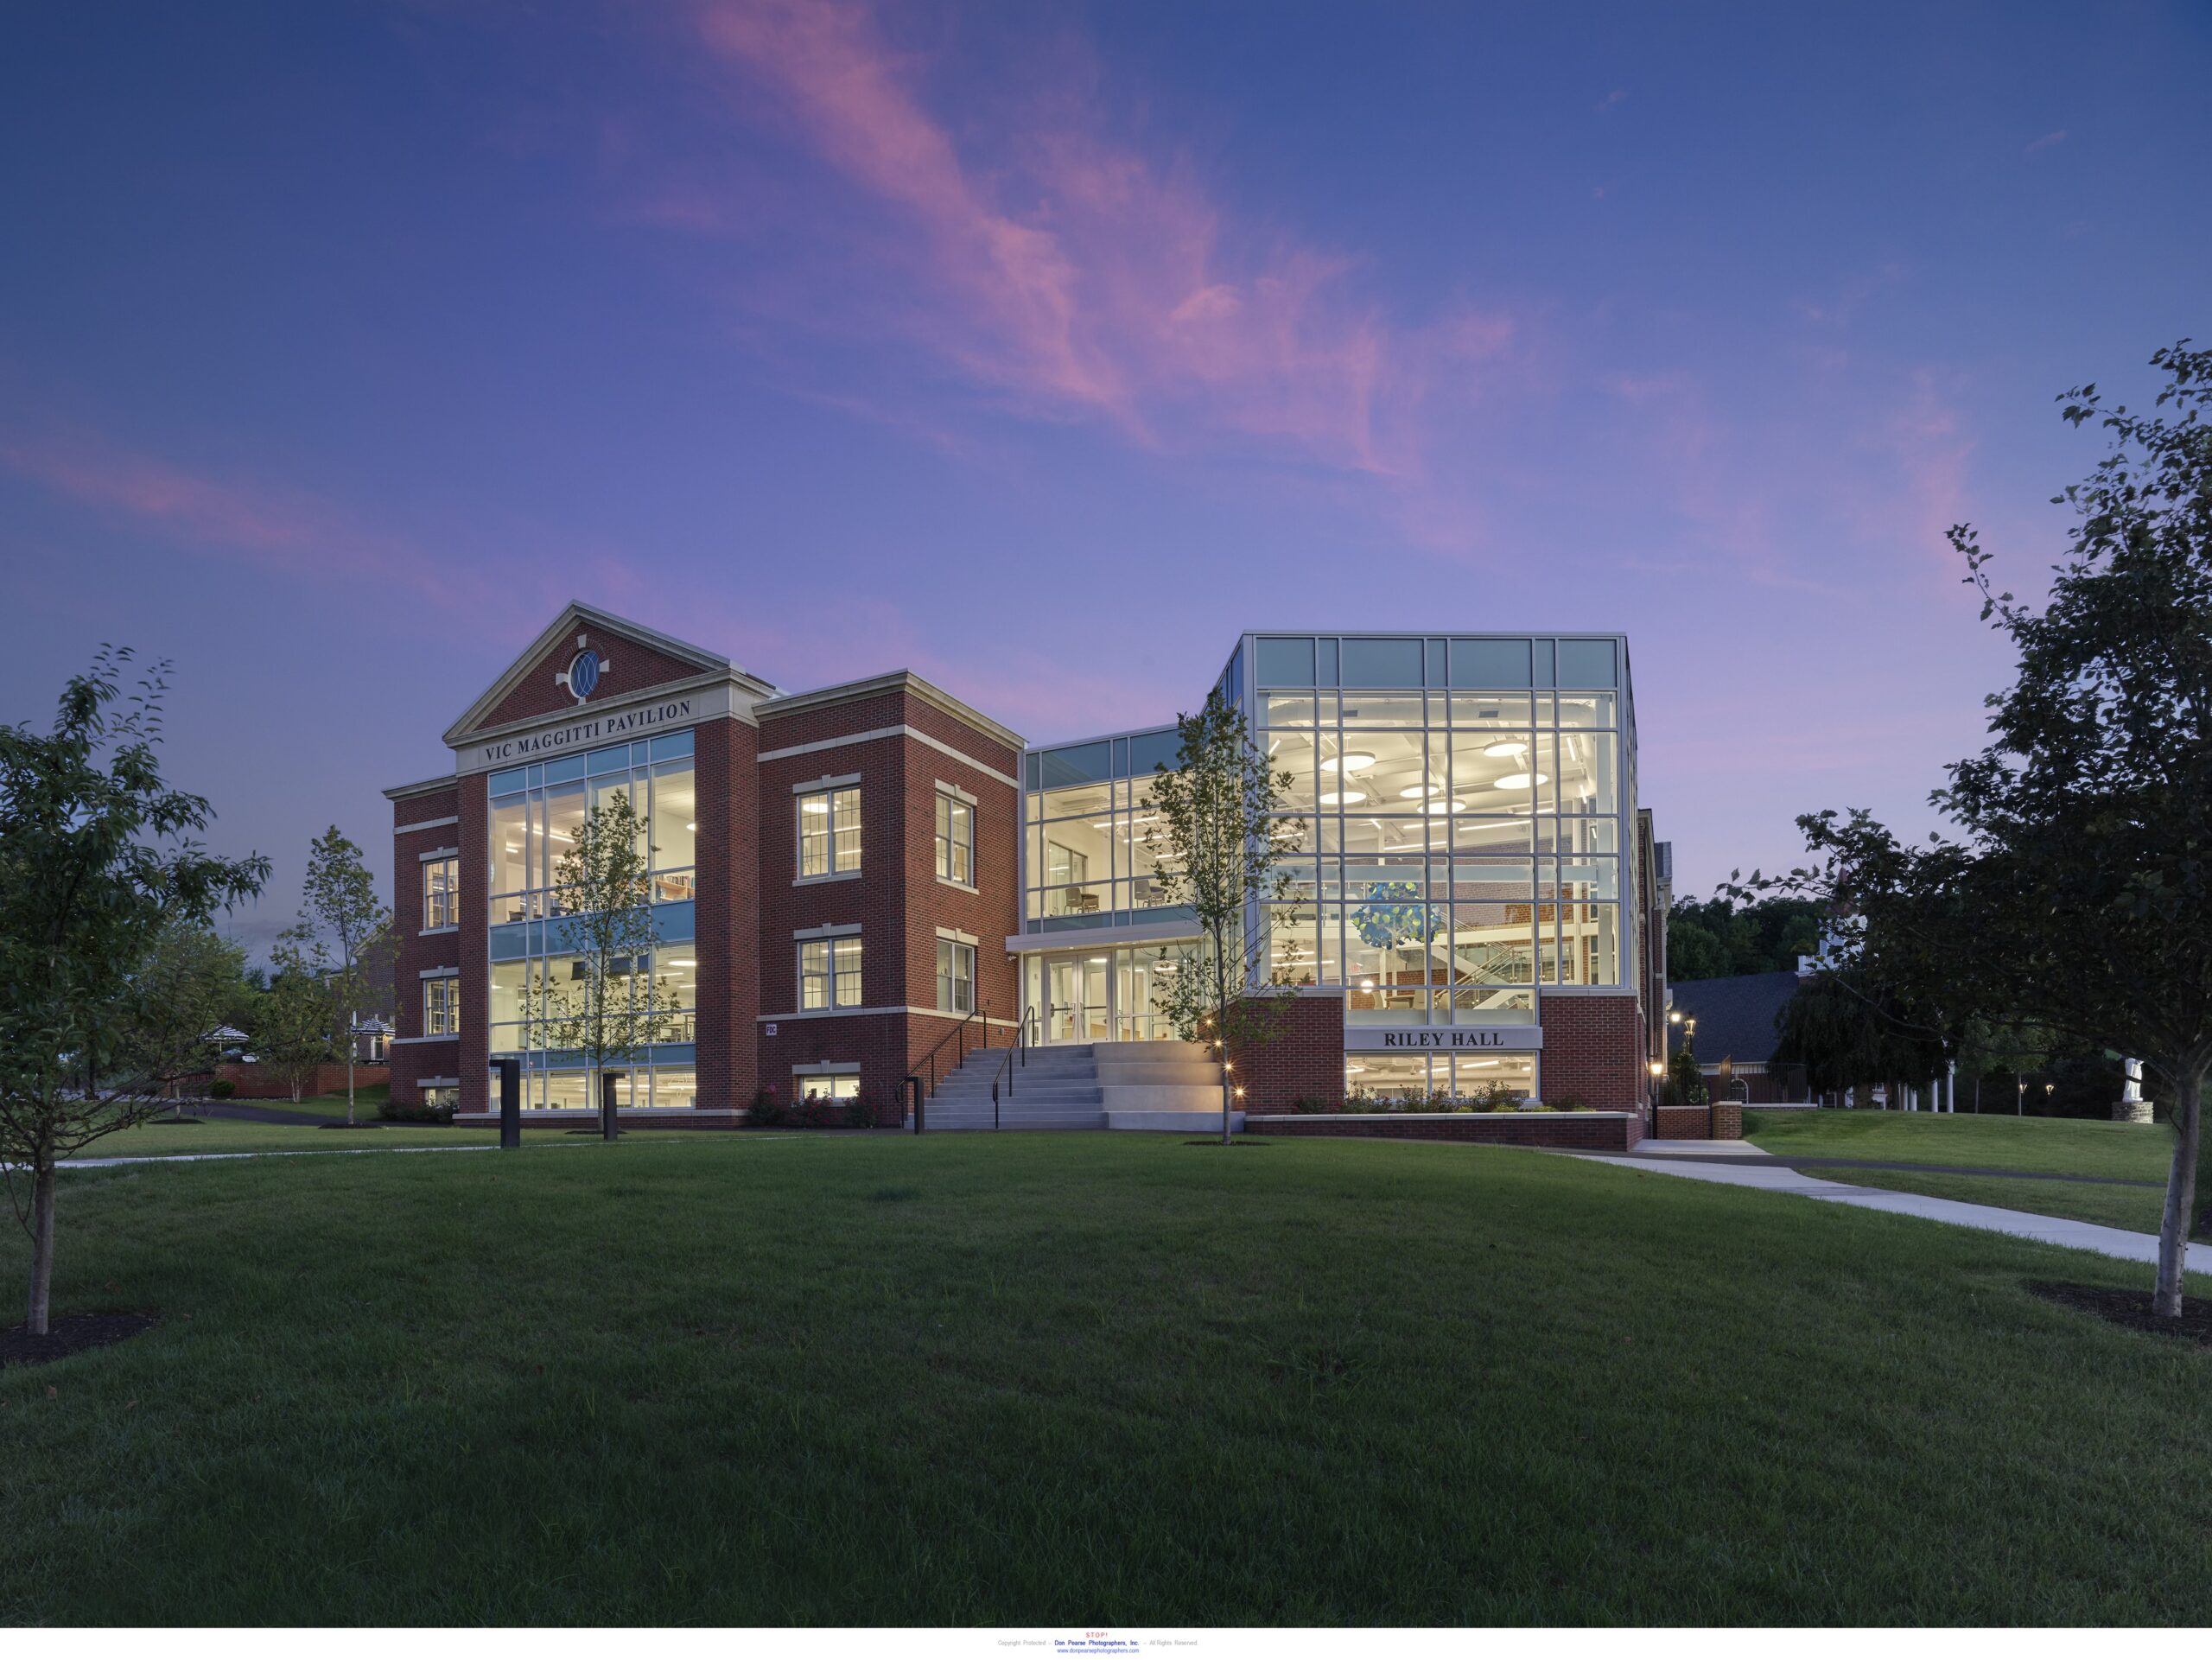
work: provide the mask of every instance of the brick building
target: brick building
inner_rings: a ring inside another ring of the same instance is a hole
[[[400,995],[391,1059],[394,1098],[489,1110],[491,1063],[518,1056],[532,1113],[588,1112],[590,1086],[575,1056],[550,1047],[542,1017],[549,994],[582,970],[553,881],[562,849],[592,808],[623,792],[644,820],[657,948],[637,969],[661,1014],[654,1041],[624,1069],[619,1095],[626,1116],[729,1123],[757,1092],[862,1098],[895,1123],[904,1079],[955,1027],[1072,1046],[1169,1037],[1156,995],[1195,932],[1187,914],[1163,904],[1145,834],[1152,769],[1176,754],[1172,725],[1041,747],[906,671],[789,694],[718,656],[582,604],[572,604],[445,734],[454,770],[393,791]],[[1635,732],[1626,641],[1617,636],[1244,635],[1218,682],[1283,772],[1303,833],[1285,905],[1248,919],[1267,936],[1268,971],[1298,988],[1290,1029],[1244,1071],[1249,1110],[1427,1091],[1639,1111],[1663,1021],[1663,954],[1649,819],[1635,806]]]

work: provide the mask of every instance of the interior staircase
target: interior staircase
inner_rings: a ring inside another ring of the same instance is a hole
[[[1202,1129],[1218,1127],[1221,1070],[1203,1045],[1155,1041],[1033,1046],[1013,1060],[1009,1091],[1005,1048],[974,1051],[940,1084],[925,1106],[926,1131],[994,1129],[991,1084],[996,1077],[1001,1091],[996,1127],[1009,1129]]]

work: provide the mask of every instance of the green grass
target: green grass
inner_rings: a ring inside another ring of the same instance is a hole
[[[1821,1168],[1812,1173],[1845,1183],[1964,1201],[2155,1234],[2162,1224],[2164,1188],[2140,1188],[2021,1179],[1949,1175],[1943,1173]]]
[[[2046,1275],[2147,1290],[2148,1269],[2011,1238],[1533,1152],[1293,1140],[1227,1152],[1166,1136],[694,1136],[461,1156],[281,1159],[77,1173],[60,1199],[60,1309],[159,1309],[163,1323],[129,1343],[0,1380],[0,1619],[14,1623],[952,1624],[2212,1622],[2212,1580],[2198,1570],[2212,1527],[2212,1357],[2042,1302],[2023,1283]],[[0,1275],[21,1277],[22,1240],[0,1243]]]
[[[311,1125],[276,1125],[254,1121],[210,1120],[197,1124],[173,1125],[158,1120],[101,1138],[82,1151],[81,1158],[157,1156],[195,1153],[279,1152],[327,1152],[497,1143],[497,1129],[383,1123],[374,1129],[334,1130]],[[525,1143],[571,1144],[590,1139],[562,1129],[532,1129],[523,1131]],[[704,1135],[712,1132],[625,1130],[624,1140],[650,1140]]]
[[[1745,1137],[1775,1154],[1882,1160],[2164,1181],[2172,1156],[2173,1139],[2169,1126],[1998,1115],[1906,1113],[1874,1110],[1769,1113],[1747,1111]]]
[[[235,1097],[216,1104],[263,1107],[289,1112],[298,1112],[343,1123],[346,1116],[346,1101],[342,1089],[334,1094],[307,1097],[296,1103],[288,1097],[268,1098]],[[357,1121],[375,1122],[383,1105],[389,1097],[389,1084],[359,1086],[355,1092]]]

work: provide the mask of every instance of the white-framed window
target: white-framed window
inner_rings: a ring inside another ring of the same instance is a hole
[[[458,857],[424,860],[422,864],[423,928],[428,931],[457,925],[458,876]]]
[[[940,938],[937,943],[937,1007],[943,1011],[966,1014],[973,1011],[976,953],[974,945]]]
[[[423,983],[423,1036],[449,1036],[457,1034],[459,1024],[459,980],[454,976],[426,979]]]
[[[798,875],[817,876],[855,873],[861,868],[861,791],[857,785],[803,792],[797,798]]]
[[[974,862],[975,805],[940,787],[936,798],[935,856],[936,874],[940,880],[965,886],[975,885]]]
[[[810,1097],[819,1100],[849,1100],[858,1096],[860,1090],[860,1076],[855,1072],[794,1072],[792,1078],[791,1099],[796,1103],[802,1103]]]
[[[801,1009],[855,1008],[861,1006],[861,938],[857,934],[802,940],[798,949],[800,1003]]]

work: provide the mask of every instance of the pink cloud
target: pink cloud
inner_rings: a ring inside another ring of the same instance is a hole
[[[80,429],[47,432],[0,431],[0,468],[101,512],[128,518],[226,560],[291,578],[370,586],[393,584],[454,616],[517,591],[512,582],[473,573],[466,562],[436,558],[404,538],[372,529],[339,506],[302,490],[257,482],[224,481],[195,474],[164,459],[122,448]]]
[[[1464,394],[1467,369],[1502,357],[1516,341],[1516,321],[1499,309],[1471,308],[1429,328],[1407,328],[1356,296],[1360,263],[1234,220],[1183,168],[1162,164],[1111,137],[1084,87],[1054,85],[1041,104],[1052,112],[990,142],[955,135],[924,104],[922,64],[893,50],[866,5],[820,0],[716,0],[697,12],[699,34],[711,55],[741,79],[744,113],[757,116],[764,87],[810,153],[891,212],[897,224],[895,301],[880,302],[877,326],[912,340],[976,384],[1047,415],[1101,418],[1139,443],[1163,447],[1232,436],[1261,440],[1332,468],[1405,480],[1423,473],[1430,442],[1425,407],[1437,387]]]

